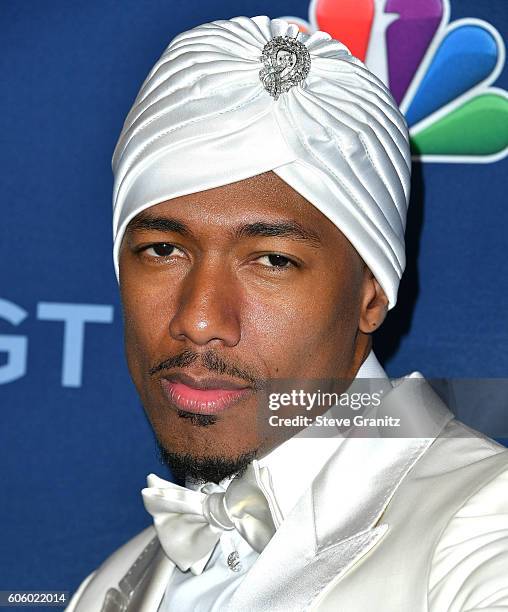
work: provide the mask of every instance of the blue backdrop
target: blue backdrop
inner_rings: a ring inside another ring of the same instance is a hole
[[[111,155],[124,119],[146,74],[175,34],[200,23],[237,14],[308,17],[309,0],[244,0],[240,7],[233,0],[142,0],[78,0],[26,1],[4,0],[0,8],[1,139],[0,306],[0,446],[2,452],[0,589],[72,590],[114,549],[150,522],[139,493],[150,470],[166,476],[156,457],[152,435],[128,374],[123,353],[121,312],[111,257]],[[428,377],[506,377],[508,369],[506,314],[508,303],[506,160],[487,163],[462,163],[416,162],[413,197],[408,229],[408,269],[401,288],[399,303],[376,338],[377,351],[391,375],[396,376],[418,369]],[[506,0],[451,0],[451,21],[470,16],[486,20],[506,39],[508,20]],[[507,88],[508,75],[499,56],[495,87]],[[498,422],[508,424],[502,401],[491,407]]]

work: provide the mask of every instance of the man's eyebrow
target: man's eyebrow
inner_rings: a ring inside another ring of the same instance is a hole
[[[128,233],[138,231],[146,230],[151,231],[170,232],[177,233],[188,237],[192,236],[192,233],[188,227],[182,222],[172,218],[164,217],[160,217],[148,214],[137,215],[128,225],[127,230]]]
[[[266,237],[283,237],[301,241],[309,242],[313,246],[318,247],[322,245],[321,237],[316,233],[304,227],[298,223],[293,221],[275,222],[264,222],[260,221],[243,225],[234,232],[237,239],[244,237],[255,237],[259,236]]]
[[[233,231],[233,235],[236,240],[247,237],[282,237],[300,241],[304,241],[309,243],[315,247],[321,246],[322,242],[320,236],[316,233],[304,227],[296,221],[278,221],[272,222],[258,221],[251,223],[245,224]],[[176,219],[168,217],[160,217],[147,213],[142,213],[133,219],[129,224],[127,228],[127,233],[146,230],[150,231],[171,232],[180,234],[187,237],[193,237],[193,234],[189,227],[182,222]]]

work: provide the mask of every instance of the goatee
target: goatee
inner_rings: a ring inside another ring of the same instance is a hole
[[[236,475],[241,476],[245,471],[250,463],[256,458],[257,450],[253,450],[239,455],[233,458],[227,458],[220,456],[212,456],[204,458],[197,458],[188,453],[175,453],[167,450],[157,441],[158,452],[160,461],[166,465],[170,470],[174,478],[182,484],[188,481],[198,484],[203,484],[208,482],[212,482],[218,484],[224,479],[232,477]]]

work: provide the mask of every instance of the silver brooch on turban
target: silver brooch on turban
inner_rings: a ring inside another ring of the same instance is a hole
[[[290,36],[276,36],[264,46],[260,59],[264,65],[259,74],[261,82],[270,95],[277,100],[281,93],[286,92],[294,86],[302,82],[307,76],[310,70],[311,60],[307,47],[301,42]]]

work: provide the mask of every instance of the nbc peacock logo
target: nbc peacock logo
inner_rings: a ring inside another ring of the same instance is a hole
[[[316,30],[324,30],[342,42],[374,72],[390,89],[406,118],[409,128],[414,159],[435,162],[495,162],[508,155],[508,91],[492,86],[503,68],[505,57],[503,40],[497,30],[488,22],[474,18],[460,19],[450,23],[450,0],[319,0],[311,0],[308,22],[295,17],[285,17],[290,21],[298,24],[302,31],[310,33]]]

